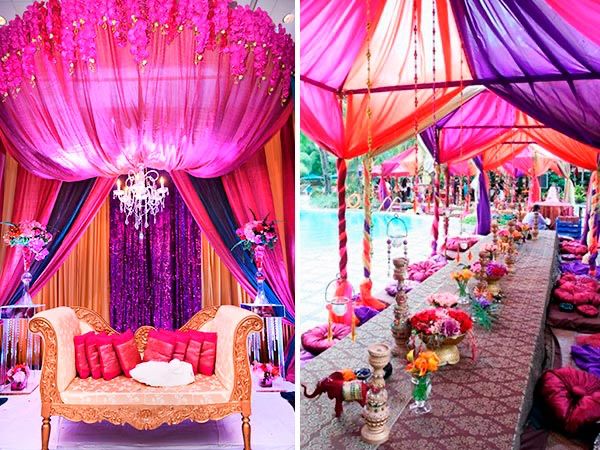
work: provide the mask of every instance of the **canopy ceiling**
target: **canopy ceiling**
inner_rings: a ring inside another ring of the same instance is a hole
[[[534,126],[547,125],[589,146],[600,147],[600,115],[596,107],[600,100],[600,47],[595,33],[587,22],[586,13],[600,14],[600,2],[586,1],[577,6],[577,16],[568,11],[556,0],[533,0],[526,2],[514,0],[370,0],[373,33],[371,37],[371,91],[373,149],[378,153],[411,136],[417,118],[419,132],[431,125],[435,118],[443,117],[476,94],[471,85],[485,86],[508,102],[502,104],[488,97],[496,106],[511,109],[508,113],[519,116],[524,112],[522,121]],[[339,157],[350,158],[367,152],[367,65],[366,0],[352,0],[345,2],[327,2],[323,0],[306,0],[301,3],[301,109],[301,128],[316,142]],[[445,146],[467,158],[477,154],[479,146],[491,145],[498,134],[477,130],[462,133],[463,143],[450,142]],[[526,133],[527,139],[538,142],[551,152],[553,147],[577,145],[559,133],[531,128]],[[570,152],[570,162],[581,167],[596,168],[596,161],[590,152],[591,147],[582,147],[585,157],[577,149]],[[418,109],[414,107],[414,75],[413,12],[417,23],[417,55]],[[433,100],[434,63],[433,2],[436,9],[435,34],[435,107]],[[479,110],[479,121],[485,121],[490,110]]]

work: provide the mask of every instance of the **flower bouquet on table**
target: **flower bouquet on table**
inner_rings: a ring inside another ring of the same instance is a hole
[[[468,313],[458,309],[433,308],[421,311],[413,315],[409,320],[413,335],[418,338],[426,345],[427,349],[435,351],[440,360],[440,365],[455,364],[460,360],[460,355],[457,346],[472,329],[473,322]]]
[[[494,302],[493,296],[489,292],[485,291],[480,293],[471,301],[471,313],[474,322],[478,324],[487,331],[491,330],[493,323],[497,319],[498,304]]]
[[[491,243],[488,243],[483,246],[483,251],[489,253],[489,258],[492,260],[496,259],[499,254],[500,250],[499,246],[495,244]]]
[[[412,349],[406,356],[407,362],[405,369],[412,377],[413,389],[412,395],[414,402],[409,408],[416,414],[425,414],[431,412],[431,406],[428,401],[431,391],[431,373],[437,371],[440,363],[439,358],[435,352],[429,351],[420,352],[415,358],[415,353]]]
[[[253,372],[257,374],[260,379],[259,384],[263,388],[272,387],[273,379],[280,375],[279,367],[277,365],[270,363],[261,363],[257,361],[254,361],[252,367]]]
[[[435,307],[446,308],[451,308],[455,307],[459,303],[459,299],[455,294],[443,292],[439,292],[431,294],[427,298],[427,302]]]
[[[11,387],[11,391],[22,391],[27,387],[27,383],[30,375],[30,370],[27,365],[23,364],[18,364],[7,371],[6,375]]]
[[[450,273],[452,279],[457,282],[459,292],[458,304],[467,304],[469,296],[468,297],[467,287],[469,280],[474,276],[474,272],[469,268],[471,267],[464,266],[459,270]]]
[[[519,231],[522,235],[522,239],[521,237],[523,244],[527,239],[531,239],[531,228],[528,224],[521,222],[516,222],[515,227],[516,231]]]
[[[508,269],[506,265],[497,261],[491,261],[486,264],[485,270],[485,274],[488,287],[488,290],[493,296],[498,297],[501,293],[501,289],[498,283],[508,273]]]

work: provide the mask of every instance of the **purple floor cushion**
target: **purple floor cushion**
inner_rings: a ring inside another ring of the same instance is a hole
[[[540,394],[547,407],[550,418],[554,421],[555,425],[568,432],[574,433],[586,425],[593,424],[600,419],[600,378],[592,374],[570,367],[565,367],[545,372],[540,379]]]
[[[326,324],[320,325],[309,330],[302,334],[301,338],[301,342],[304,349],[316,356],[334,345],[349,334],[352,329],[348,326],[343,324],[332,323],[332,340],[328,340],[328,325]]]
[[[362,325],[375,316],[380,312],[375,309],[365,306],[361,306],[354,309],[354,313],[359,320],[359,326]]]
[[[573,345],[571,348],[571,356],[576,365],[581,369],[600,377],[600,347],[589,345]]]

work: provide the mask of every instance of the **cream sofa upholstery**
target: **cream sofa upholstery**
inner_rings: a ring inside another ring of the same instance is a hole
[[[58,307],[36,314],[30,322],[30,330],[42,334],[44,343],[42,376],[40,384],[40,392],[42,403],[42,450],[48,449],[51,415],[59,415],[75,421],[96,422],[105,420],[115,424],[128,423],[139,429],[153,429],[165,423],[172,424],[188,420],[201,422],[219,419],[236,412],[242,414],[242,427],[245,448],[250,449],[250,400],[252,384],[247,349],[247,341],[249,333],[262,330],[262,320],[255,314],[234,306],[221,306],[202,310],[181,328],[216,332],[218,336],[215,375],[211,376],[197,375],[193,385],[157,388],[143,385],[134,380],[121,376],[109,381],[77,378],[76,374],[73,337],[90,331],[116,333],[97,313],[85,308]],[[138,349],[142,354],[151,327],[146,326],[138,329],[134,335]]]

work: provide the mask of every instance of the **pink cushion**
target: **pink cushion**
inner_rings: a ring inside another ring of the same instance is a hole
[[[190,339],[190,335],[186,332],[180,331],[179,330],[173,331],[161,329],[162,333],[170,334],[175,340],[175,345],[172,357],[172,359],[178,359],[182,361],[185,359],[186,350]]]
[[[102,376],[105,380],[110,380],[116,377],[122,373],[118,358],[113,346],[113,336],[104,335],[96,337],[96,343],[98,350],[100,361]]]
[[[97,346],[96,341],[99,336],[107,336],[104,332],[97,334],[93,332],[89,332],[85,334],[86,355],[90,369],[92,378],[94,379],[98,379],[102,378],[102,370],[100,361],[100,357]]]
[[[546,403],[548,410],[556,425],[568,432],[574,433],[583,426],[600,420],[600,378],[587,372],[568,367],[558,369],[545,372],[540,379],[540,391],[541,397]]]
[[[598,308],[595,307],[591,305],[578,305],[576,309],[579,313],[585,317],[597,317],[599,313]]]
[[[351,328],[347,325],[334,323],[332,326],[332,340],[328,340],[328,325],[326,324],[320,325],[309,330],[302,334],[301,341],[303,348],[307,351],[316,356],[326,350],[345,337],[351,332]]]
[[[191,364],[194,372],[194,374],[198,374],[200,356],[202,348],[203,343],[200,339],[190,335],[190,339],[187,346],[184,361]]]
[[[148,341],[144,353],[143,360],[144,362],[151,361],[160,361],[167,362],[171,361],[173,353],[176,343],[176,339],[171,334],[162,332],[157,330],[150,330],[148,337]]]
[[[90,368],[87,361],[85,339],[86,341],[86,335],[79,335],[74,337],[75,355],[75,362],[77,374],[80,378],[88,378],[91,374]]]
[[[202,332],[194,330],[189,330],[190,344],[194,340],[196,348],[198,343],[201,343],[201,348],[197,368],[198,373],[209,376],[214,374],[216,359],[217,333],[211,332]]]
[[[130,370],[134,368],[137,364],[141,363],[141,358],[136,345],[133,332],[128,329],[125,333],[119,334],[113,336],[113,344],[121,369],[125,375],[125,376],[130,377]]]

